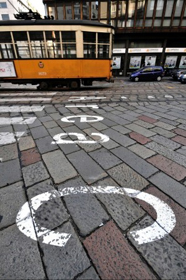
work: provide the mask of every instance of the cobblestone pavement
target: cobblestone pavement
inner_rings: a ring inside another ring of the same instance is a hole
[[[2,85],[0,91],[0,259],[0,279],[155,279],[186,279],[186,129],[186,86],[167,78],[160,82],[146,82],[134,83],[118,78],[114,84],[97,83],[91,88],[86,87],[78,91],[59,91],[37,92],[34,87],[16,86]]]

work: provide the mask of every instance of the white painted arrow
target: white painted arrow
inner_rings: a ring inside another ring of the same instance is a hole
[[[0,145],[4,145],[14,143],[16,142],[16,137],[17,139],[18,140],[23,136],[25,132],[14,132],[16,133],[8,132],[0,132]]]
[[[37,117],[32,117],[26,118],[24,119],[23,117],[19,117],[5,118],[1,117],[3,118],[0,118],[0,123],[1,127],[3,125],[20,124],[31,124],[35,121]]]
[[[92,193],[96,194],[100,193],[105,194],[117,194],[126,195],[133,198],[137,198],[142,200],[146,202],[152,206],[155,210],[157,214],[157,219],[152,225],[142,229],[129,232],[138,244],[142,244],[152,242],[161,239],[168,234],[173,230],[176,224],[176,219],[174,213],[170,207],[166,203],[162,201],[158,198],[150,194],[143,192],[127,188],[123,188],[112,186],[103,187],[99,186],[96,187],[92,186],[81,186],[79,187],[68,187],[58,191],[45,192],[32,198],[30,201],[30,209],[27,201],[23,206],[22,206],[17,215],[16,220],[17,225],[20,231],[30,238],[36,241],[36,237],[42,237],[42,242],[46,244],[63,247],[65,246],[72,234],[64,233],[56,232],[38,225],[35,220],[36,211],[42,204],[50,200],[68,195]]]

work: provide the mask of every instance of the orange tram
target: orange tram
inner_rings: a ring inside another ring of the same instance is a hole
[[[84,20],[12,20],[0,22],[0,83],[7,82],[17,84],[28,84],[39,85],[37,89],[46,90],[53,87],[69,87],[73,89],[79,88],[81,84],[86,85],[92,85],[92,81],[98,81],[105,80],[109,82],[113,81],[112,76],[111,58],[112,54],[112,46],[114,31],[112,26],[97,22]]]

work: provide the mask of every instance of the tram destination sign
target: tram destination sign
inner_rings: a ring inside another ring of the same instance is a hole
[[[9,62],[0,62],[0,77],[16,77],[16,74],[14,64],[12,61],[7,61]]]

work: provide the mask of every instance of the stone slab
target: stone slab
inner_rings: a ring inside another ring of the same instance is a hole
[[[100,279],[94,268],[91,266],[91,267],[86,270],[86,271],[76,278],[78,280],[98,280]]]
[[[113,140],[123,146],[126,147],[135,143],[134,141],[127,136],[120,133],[110,128],[108,129],[103,131],[102,134],[103,132],[106,136],[107,135]]]
[[[146,159],[156,154],[155,153],[155,152],[149,149],[148,150],[145,146],[138,144],[136,144],[129,147],[129,149],[133,152],[140,156],[141,158]]]
[[[145,161],[126,148],[124,147],[120,147],[112,150],[112,151],[115,155],[121,159],[128,165],[136,171],[141,175],[146,178],[150,177],[152,175],[158,171],[158,169],[157,169],[150,164]]]
[[[25,137],[21,137],[18,143],[19,143],[19,147],[20,151],[26,150],[32,148],[36,147],[35,146],[35,143],[32,137],[31,136],[27,136]]]
[[[3,161],[6,161],[18,158],[18,153],[17,144],[12,144],[8,145],[0,146],[0,158],[3,158]]]
[[[47,245],[42,243],[42,236],[40,239],[40,245],[42,249],[43,253],[43,261],[45,266],[48,279],[72,279],[81,273],[90,266],[90,262],[83,247],[76,234],[71,224],[67,223],[57,229],[58,234],[63,232],[71,234],[71,236],[67,243],[64,247],[52,246]]]
[[[45,153],[58,149],[58,148],[57,144],[52,144],[53,138],[51,136],[47,136],[36,140],[36,144],[41,154],[42,152],[42,154]]]
[[[85,181],[89,184],[91,184],[107,176],[107,175],[101,167],[88,155],[82,150],[71,154],[67,156],[68,158],[75,167],[77,170],[81,175]]]
[[[174,138],[171,139],[171,140],[163,136],[159,135],[156,135],[150,138],[155,142],[164,146],[167,148],[174,150],[179,148],[181,145],[175,142]]]
[[[184,279],[186,274],[186,263],[185,261],[186,257],[186,253],[185,249],[180,246],[170,235],[168,235],[161,239],[156,241],[143,244],[138,244],[129,233],[128,236],[130,240],[136,248],[140,253],[146,260],[161,279]],[[139,224],[131,229],[132,231],[138,229],[145,228],[150,225],[154,222],[150,217],[146,217]]]
[[[77,172],[76,171],[65,156],[62,152],[61,150],[55,150],[57,151],[50,152],[42,155],[44,161],[47,167],[50,174],[54,180],[55,183],[60,183],[76,176],[77,176]]]
[[[11,184],[22,180],[22,176],[21,171],[20,164],[18,159],[14,159],[9,161],[0,163],[0,187],[6,186],[7,184]]]
[[[35,183],[39,183],[39,182],[49,178],[49,175],[46,169],[41,161],[40,161],[23,168],[22,169],[23,175],[25,182],[26,187],[28,187],[35,184]]]
[[[102,280],[103,279],[156,279],[156,278],[149,269],[146,264],[142,261],[140,257],[130,245],[112,221],[111,221],[96,231],[91,235],[85,239],[84,244]]]

